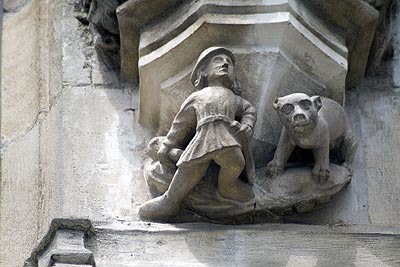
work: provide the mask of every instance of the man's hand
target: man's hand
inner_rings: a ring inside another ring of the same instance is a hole
[[[175,167],[175,163],[173,162],[169,156],[170,147],[169,149],[169,147],[162,144],[159,149],[157,154],[160,162],[163,166],[170,169]]]
[[[253,130],[249,125],[245,124],[241,124],[240,128],[239,129],[236,134],[236,138],[242,143],[246,143],[250,142],[251,139],[253,135]]]

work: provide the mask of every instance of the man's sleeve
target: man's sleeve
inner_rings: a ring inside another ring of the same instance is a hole
[[[249,126],[253,129],[256,121],[256,108],[249,102],[239,97],[241,101],[241,103],[239,106],[237,117],[240,118],[240,122],[241,124],[245,124]]]
[[[195,132],[197,123],[196,117],[195,110],[193,103],[196,99],[192,96],[189,96],[184,102],[181,107],[179,111],[175,117],[171,127],[165,139],[164,140],[163,144],[169,147],[181,147],[185,146],[186,141],[188,137],[192,135],[193,132]]]

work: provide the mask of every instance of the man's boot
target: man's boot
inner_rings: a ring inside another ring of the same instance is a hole
[[[140,219],[149,220],[164,220],[175,217],[178,213],[182,201],[187,195],[199,182],[208,168],[209,162],[207,162],[188,167],[180,167],[176,172],[167,191],[162,195],[146,202],[140,207],[139,212]]]
[[[172,200],[166,193],[161,196],[157,197],[146,202],[139,208],[139,215],[141,219],[148,220],[165,220],[169,218],[175,217],[179,211],[180,203]]]

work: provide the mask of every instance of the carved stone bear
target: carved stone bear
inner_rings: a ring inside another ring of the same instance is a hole
[[[325,182],[330,176],[329,165],[329,152],[333,147],[338,148],[344,160],[343,164],[352,174],[351,167],[352,163],[357,147],[357,140],[349,124],[347,117],[343,108],[340,104],[328,98],[317,96],[310,97],[302,93],[294,93],[274,100],[273,104],[278,113],[280,119],[284,126],[282,130],[279,142],[272,161],[267,164],[267,173],[272,177],[283,172],[285,166],[295,147],[298,146],[304,149],[311,149],[313,153],[315,164],[311,174],[321,183]]]

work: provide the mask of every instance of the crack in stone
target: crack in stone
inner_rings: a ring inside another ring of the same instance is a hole
[[[18,134],[14,137],[13,137],[6,141],[1,143],[0,150],[1,155],[5,149],[12,144],[16,143],[19,140],[23,138],[28,135],[35,126],[39,124],[37,123],[40,121],[43,114],[47,114],[47,111],[39,111],[36,116],[32,124],[22,133]]]

